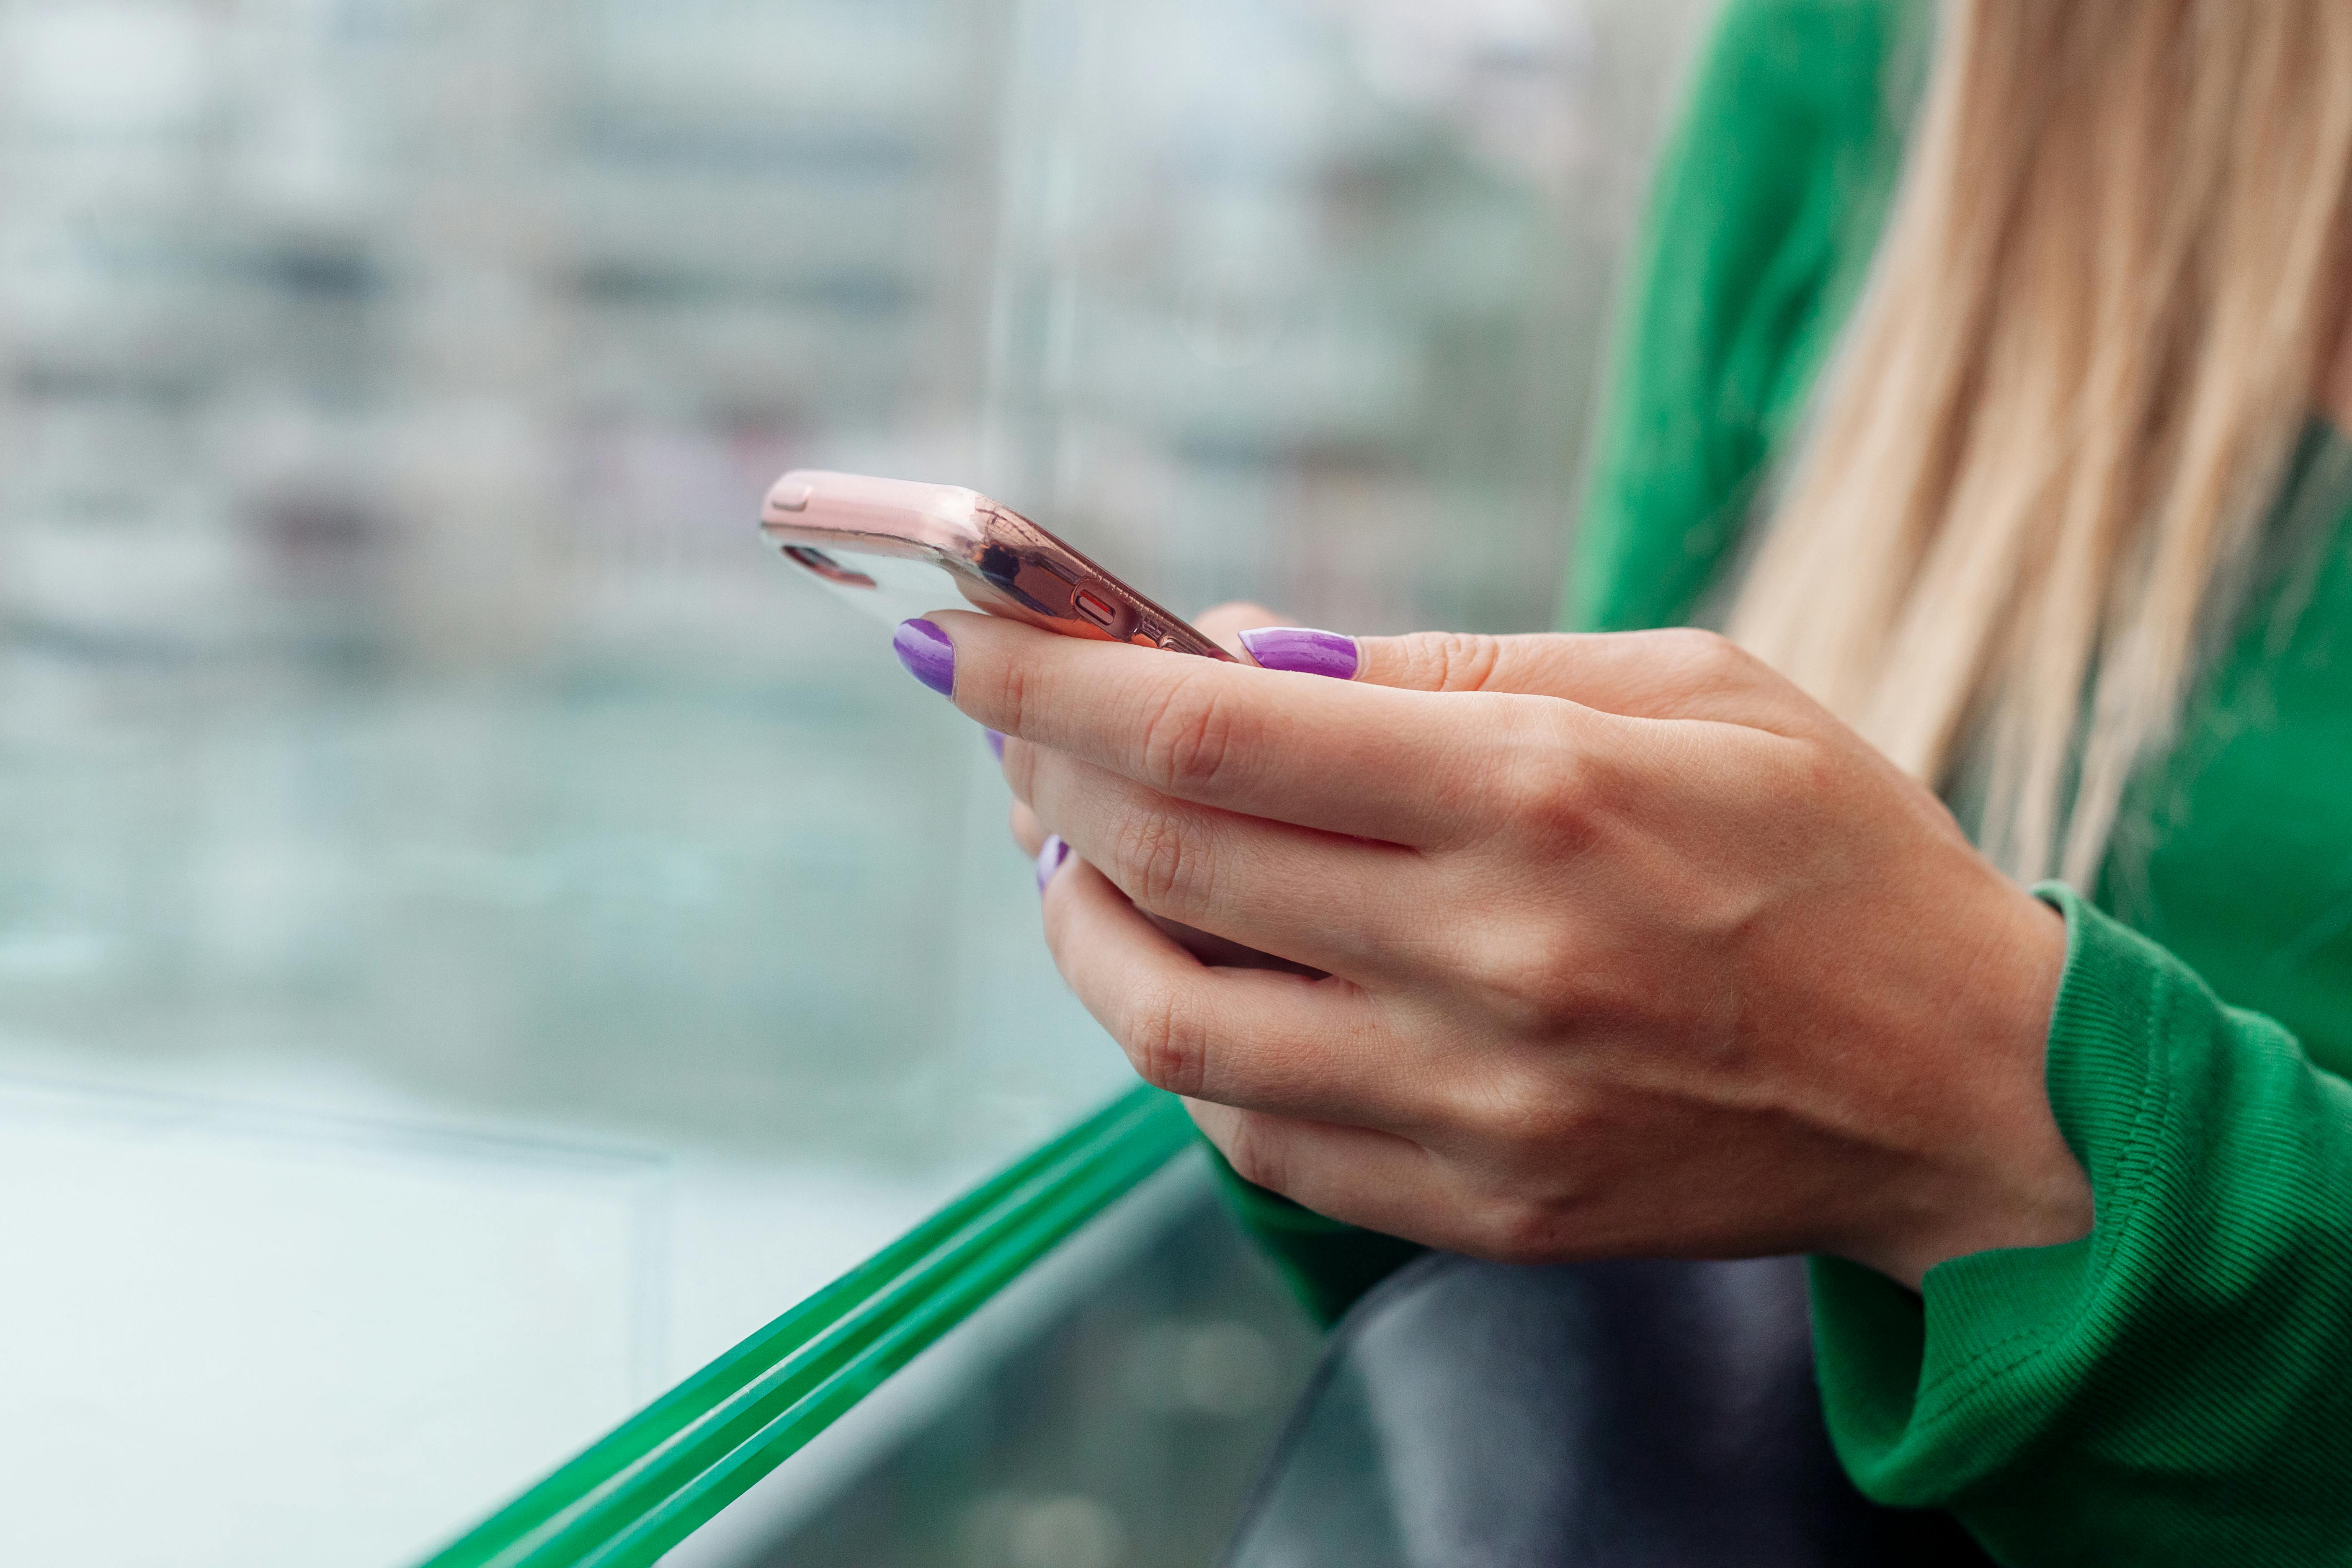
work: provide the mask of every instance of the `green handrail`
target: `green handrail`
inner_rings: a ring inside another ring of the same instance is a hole
[[[1053,1247],[1104,1210],[1189,1143],[1191,1124],[1174,1097],[1139,1087],[1009,1166],[702,1368],[424,1564],[422,1568],[639,1568],[651,1564],[974,1310]]]

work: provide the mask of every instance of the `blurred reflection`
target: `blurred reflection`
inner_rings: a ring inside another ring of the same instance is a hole
[[[997,1327],[990,1318],[1022,1311],[1034,1283],[1059,1287],[1062,1298],[1011,1344],[933,1402],[927,1418],[903,1420],[901,1436],[864,1459],[850,1482],[803,1506],[794,1524],[758,1545],[730,1519],[673,1554],[683,1568],[1192,1568],[1219,1560],[1263,1454],[1279,1432],[1312,1367],[1316,1336],[1273,1270],[1220,1212],[1202,1162],[1181,1163],[1068,1254],[1052,1261],[966,1330],[985,1338]],[[738,1509],[753,1511],[771,1500],[755,1489]]]
[[[0,1557],[84,1563],[386,1564],[429,1545],[978,1173],[1114,1089],[1125,1070],[1053,980],[978,736],[893,667],[881,640],[763,557],[749,525],[765,481],[797,462],[973,483],[1021,506],[1180,608],[1245,593],[1329,626],[1536,626],[1547,620],[1612,271],[1673,75],[1706,0],[0,0],[0,1131],[17,1175],[0,1228],[33,1298],[0,1296],[0,1408],[42,1401]],[[120,1432],[147,1420],[188,1485],[273,1528],[194,1542],[167,1510],[90,1512],[99,1490],[149,1482]],[[534,1184],[578,1196],[593,1266],[513,1268],[485,1287],[479,1258],[537,1257],[563,1202],[510,1202],[519,1145]],[[1234,1399],[1250,1351],[1200,1326],[1163,1358],[1185,1371],[1153,1399]],[[1118,1541],[1046,1499],[1004,1527],[1058,1561],[1119,1561]],[[168,1224],[140,1222],[137,1184],[74,1208],[94,1169],[129,1169],[177,1198]],[[328,1203],[320,1163],[396,1174],[383,1205]],[[320,1324],[311,1356],[223,1324]],[[206,1442],[221,1398],[246,1410],[241,1443]],[[386,1361],[369,1336],[404,1321],[416,1341]]]

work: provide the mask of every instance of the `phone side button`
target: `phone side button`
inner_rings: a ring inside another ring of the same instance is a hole
[[[1116,618],[1116,611],[1112,606],[1086,589],[1079,589],[1073,595],[1072,606],[1086,618],[1107,628],[1112,626]]]

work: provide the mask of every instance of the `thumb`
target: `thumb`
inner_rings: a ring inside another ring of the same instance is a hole
[[[1641,718],[1702,718],[1752,721],[1759,699],[1780,679],[1750,655],[1717,634],[1688,628],[1605,634],[1538,634],[1500,637],[1442,631],[1349,638],[1332,633],[1286,627],[1242,633],[1242,639],[1261,666],[1345,676],[1364,683],[1430,692],[1504,692],[1556,697],[1605,712]]]

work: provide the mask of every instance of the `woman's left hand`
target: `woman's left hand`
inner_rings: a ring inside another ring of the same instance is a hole
[[[1915,1286],[1928,1267],[1969,1251],[2071,1240],[2091,1224],[2090,1188],[2048,1108],[2042,1054],[2066,943],[2062,919],[1979,855],[1936,798],[1773,671],[1710,633],[1279,640],[1320,673],[1286,672],[1063,637],[982,615],[944,614],[957,706],[1007,738],[1004,769],[1016,796],[1076,854],[1045,886],[1046,934],[1066,979],[1148,1080],[1178,1092],[1240,1173],[1325,1215],[1454,1250],[1522,1262],[1612,1256],[1843,1255]],[[1204,965],[1139,913],[1146,910],[1324,972],[1328,978]]]

